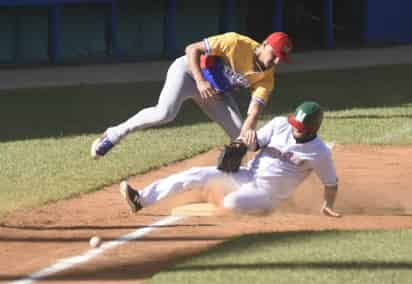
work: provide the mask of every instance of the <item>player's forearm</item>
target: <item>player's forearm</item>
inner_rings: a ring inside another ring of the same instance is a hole
[[[251,130],[255,130],[257,125],[258,117],[258,115],[248,115],[245,120],[242,127],[242,131]]]
[[[242,127],[242,132],[248,130],[254,130],[256,129],[259,116],[263,109],[263,106],[256,102],[252,101],[249,107],[246,119],[245,120]]]
[[[200,66],[200,57],[202,53],[202,50],[197,47],[196,44],[192,44],[188,46],[187,46],[185,50],[187,56],[189,68],[192,73],[194,79],[197,83],[201,81],[205,80],[202,74]]]
[[[328,207],[329,208],[333,208],[336,199],[338,187],[337,185],[335,186],[325,186],[324,197],[324,206]]]

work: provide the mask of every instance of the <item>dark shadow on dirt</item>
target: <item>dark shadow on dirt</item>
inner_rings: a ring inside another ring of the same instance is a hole
[[[5,242],[14,242],[37,243],[77,243],[75,242],[87,243],[90,239],[90,237],[77,237],[67,236],[57,237],[53,236],[49,237],[35,237],[31,236],[19,237],[14,237],[0,236],[0,243]],[[171,241],[176,242],[204,241],[220,241],[228,239],[224,237],[204,236],[197,237],[189,236],[176,236],[170,237],[164,236],[166,237],[145,237],[131,240],[127,237],[127,241],[132,242],[167,242]],[[115,239],[110,238],[106,238],[102,237],[103,242],[112,241]],[[118,238],[121,240],[124,238],[120,237]]]
[[[122,225],[114,225],[98,226],[94,225],[68,226],[46,226],[22,225],[0,224],[0,228],[3,228],[19,230],[44,231],[65,230],[73,231],[82,230],[106,230],[129,229],[137,229],[150,227],[167,228],[195,227],[212,227],[217,225],[215,224],[185,224],[165,225],[159,226],[137,225],[130,226]]]

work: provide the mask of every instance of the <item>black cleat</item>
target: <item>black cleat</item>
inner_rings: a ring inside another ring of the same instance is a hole
[[[126,181],[122,181],[120,184],[120,192],[123,198],[126,200],[131,211],[134,213],[142,209],[143,207],[141,204],[140,200],[140,196],[137,190],[133,189],[131,186],[130,187]]]

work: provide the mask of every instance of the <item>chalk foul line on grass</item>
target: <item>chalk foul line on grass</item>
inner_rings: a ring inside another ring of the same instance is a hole
[[[186,218],[188,218],[184,216],[169,216],[169,217],[162,219],[159,221],[146,227],[138,229],[128,234],[122,236],[112,241],[104,242],[101,246],[97,248],[91,249],[80,255],[67,258],[59,260],[52,265],[46,268],[33,273],[26,277],[9,283],[16,284],[27,284],[35,282],[37,280],[41,280],[46,277],[89,261],[97,256],[110,249],[124,244],[130,241],[138,239],[142,237],[146,234],[160,227],[169,225],[177,222]]]

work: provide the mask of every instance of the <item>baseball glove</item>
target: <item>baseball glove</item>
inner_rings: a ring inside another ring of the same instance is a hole
[[[247,146],[243,142],[235,140],[228,145],[224,145],[224,147],[221,152],[218,158],[217,165],[217,169],[221,170],[221,171],[230,173],[231,172],[238,172],[241,162],[247,151]]]

